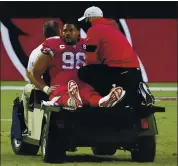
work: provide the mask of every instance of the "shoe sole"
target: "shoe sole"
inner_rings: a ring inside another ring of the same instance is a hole
[[[122,100],[126,92],[121,88],[119,87],[117,88],[113,88],[115,89],[111,91],[109,95],[110,95],[109,99],[106,101],[100,104],[100,106],[105,107],[112,107]]]
[[[74,102],[75,100],[74,104],[76,108],[83,107],[83,104],[79,93],[79,89],[77,83],[74,81],[72,80],[68,82],[68,91],[69,95]]]

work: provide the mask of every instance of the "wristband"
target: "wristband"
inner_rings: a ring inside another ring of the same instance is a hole
[[[45,86],[43,89],[43,92],[47,94],[48,95],[49,86]]]

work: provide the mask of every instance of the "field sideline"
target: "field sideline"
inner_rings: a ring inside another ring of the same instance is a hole
[[[159,133],[157,137],[157,152],[156,157],[154,163],[138,163],[130,161],[130,153],[118,150],[116,154],[112,157],[108,156],[104,157],[98,156],[94,156],[89,148],[78,148],[78,151],[74,153],[68,153],[69,157],[67,163],[61,165],[68,166],[80,166],[78,165],[87,166],[93,165],[96,166],[111,166],[115,165],[124,166],[126,165],[131,166],[176,166],[177,164],[177,105],[177,101],[157,101],[156,104],[157,105],[166,107],[166,113],[159,113],[155,114],[157,122]],[[14,98],[21,95],[21,90],[2,90],[1,93],[1,134],[1,164],[4,166],[14,166],[12,165],[21,166],[35,166],[60,165],[58,164],[46,164],[41,161],[40,153],[36,156],[16,156],[12,151],[10,143],[10,133],[11,121],[12,103]],[[157,97],[177,97],[177,91],[153,91],[153,94]],[[149,87],[177,87],[176,83],[152,83]],[[1,82],[1,86],[23,86],[27,83],[23,82]]]
[[[0,81],[1,86],[23,86],[28,82],[25,81]],[[152,87],[177,87],[177,83],[149,83],[149,86]]]

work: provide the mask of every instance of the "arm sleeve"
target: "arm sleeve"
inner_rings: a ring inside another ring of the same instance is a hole
[[[41,51],[42,53],[51,55],[53,58],[55,55],[55,40],[53,39],[48,39],[44,41],[42,45]]]

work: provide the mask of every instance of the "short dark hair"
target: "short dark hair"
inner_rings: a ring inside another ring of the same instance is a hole
[[[75,27],[79,32],[80,28],[79,24],[76,20],[75,22],[75,19],[71,19],[73,20],[69,20],[65,21],[63,25],[67,24],[71,24],[75,26]]]
[[[59,36],[59,25],[56,21],[52,20],[49,21],[44,23],[44,27],[43,25],[44,31],[43,32],[45,37],[47,38],[55,36]]]

